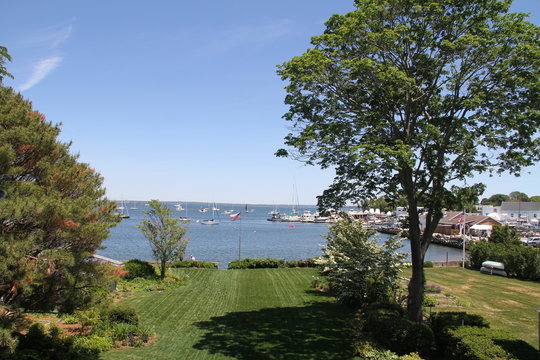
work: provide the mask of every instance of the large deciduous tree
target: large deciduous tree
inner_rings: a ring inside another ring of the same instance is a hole
[[[287,83],[285,103],[290,107],[284,118],[293,123],[292,132],[284,139],[289,148],[278,150],[277,155],[292,157],[323,168],[334,167],[336,171],[334,182],[319,198],[319,206],[340,206],[347,200],[357,201],[381,192],[391,196],[405,195],[408,203],[412,264],[412,276],[409,283],[408,314],[411,320],[422,321],[423,259],[450,193],[449,184],[453,181],[462,181],[478,172],[490,171],[516,174],[539,159],[540,141],[537,136],[539,127],[540,29],[525,21],[525,15],[507,13],[511,1],[491,0],[356,0],[356,10],[344,15],[333,15],[326,23],[324,34],[312,38],[313,48],[280,66],[278,72]],[[427,209],[425,231],[421,232],[417,206],[420,202]]]
[[[141,224],[137,226],[143,233],[150,243],[153,253],[154,259],[160,263],[160,278],[164,279],[169,261],[183,258],[189,239],[184,236],[187,231],[187,225],[179,223],[180,220],[172,216],[172,211],[167,205],[156,200],[150,202],[150,211],[143,211],[146,217]]]
[[[0,86],[0,189],[5,190],[6,196],[0,203],[0,303],[5,306],[70,311],[92,302],[98,292],[103,294],[109,284],[105,282],[108,272],[103,266],[88,260],[108,235],[109,228],[115,225],[118,219],[113,214],[114,204],[106,199],[101,176],[86,164],[78,161],[78,156],[69,153],[70,145],[58,141],[59,127],[46,120],[44,115],[34,110],[30,102],[10,88]]]

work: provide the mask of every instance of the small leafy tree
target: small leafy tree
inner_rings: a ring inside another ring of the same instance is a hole
[[[387,240],[381,245],[377,245],[377,239],[371,237],[375,231],[365,229],[362,222],[355,221],[349,217],[339,221],[330,227],[329,235],[325,237],[328,245],[323,249],[324,254],[321,260],[322,272],[327,277],[332,288],[336,290],[337,296],[341,301],[354,304],[368,303],[378,301],[388,301],[391,295],[399,288],[398,277],[401,265],[405,255],[396,251],[401,247],[401,242],[398,237],[393,237]]]
[[[510,244],[514,244],[518,245],[521,243],[516,231],[514,228],[511,228],[507,225],[503,226],[494,226],[490,235],[488,241],[494,243]]]
[[[168,262],[174,260],[183,258],[189,239],[184,237],[187,231],[187,227],[185,222],[179,224],[179,219],[172,217],[172,211],[166,204],[160,203],[157,199],[150,202],[150,211],[142,211],[147,217],[141,224],[137,226],[143,233],[150,243],[155,261],[160,261],[160,276],[162,280],[165,276]]]

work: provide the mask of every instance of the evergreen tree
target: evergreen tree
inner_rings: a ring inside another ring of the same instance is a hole
[[[106,199],[101,176],[84,163],[78,162],[78,156],[69,153],[70,145],[56,140],[61,128],[45,120],[44,115],[34,110],[30,102],[10,88],[0,86],[0,187],[6,194],[0,205],[0,302],[8,306],[36,309],[56,309],[71,311],[92,302],[98,293],[106,291],[105,279],[108,273],[105,267],[88,260],[109,234],[109,228],[115,225],[119,219],[113,215],[115,205]]]

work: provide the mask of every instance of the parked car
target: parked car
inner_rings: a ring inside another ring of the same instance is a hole
[[[532,237],[528,239],[527,244],[529,246],[540,248],[540,236],[538,237]]]

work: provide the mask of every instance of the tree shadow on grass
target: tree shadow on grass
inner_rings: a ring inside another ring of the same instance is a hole
[[[201,350],[206,350],[214,354],[218,353],[238,359],[326,359],[330,360],[351,359],[352,355],[350,320],[352,316],[351,310],[339,304],[328,302],[318,302],[302,307],[269,308],[256,311],[238,312],[231,313],[194,324],[207,332],[193,348]]]

